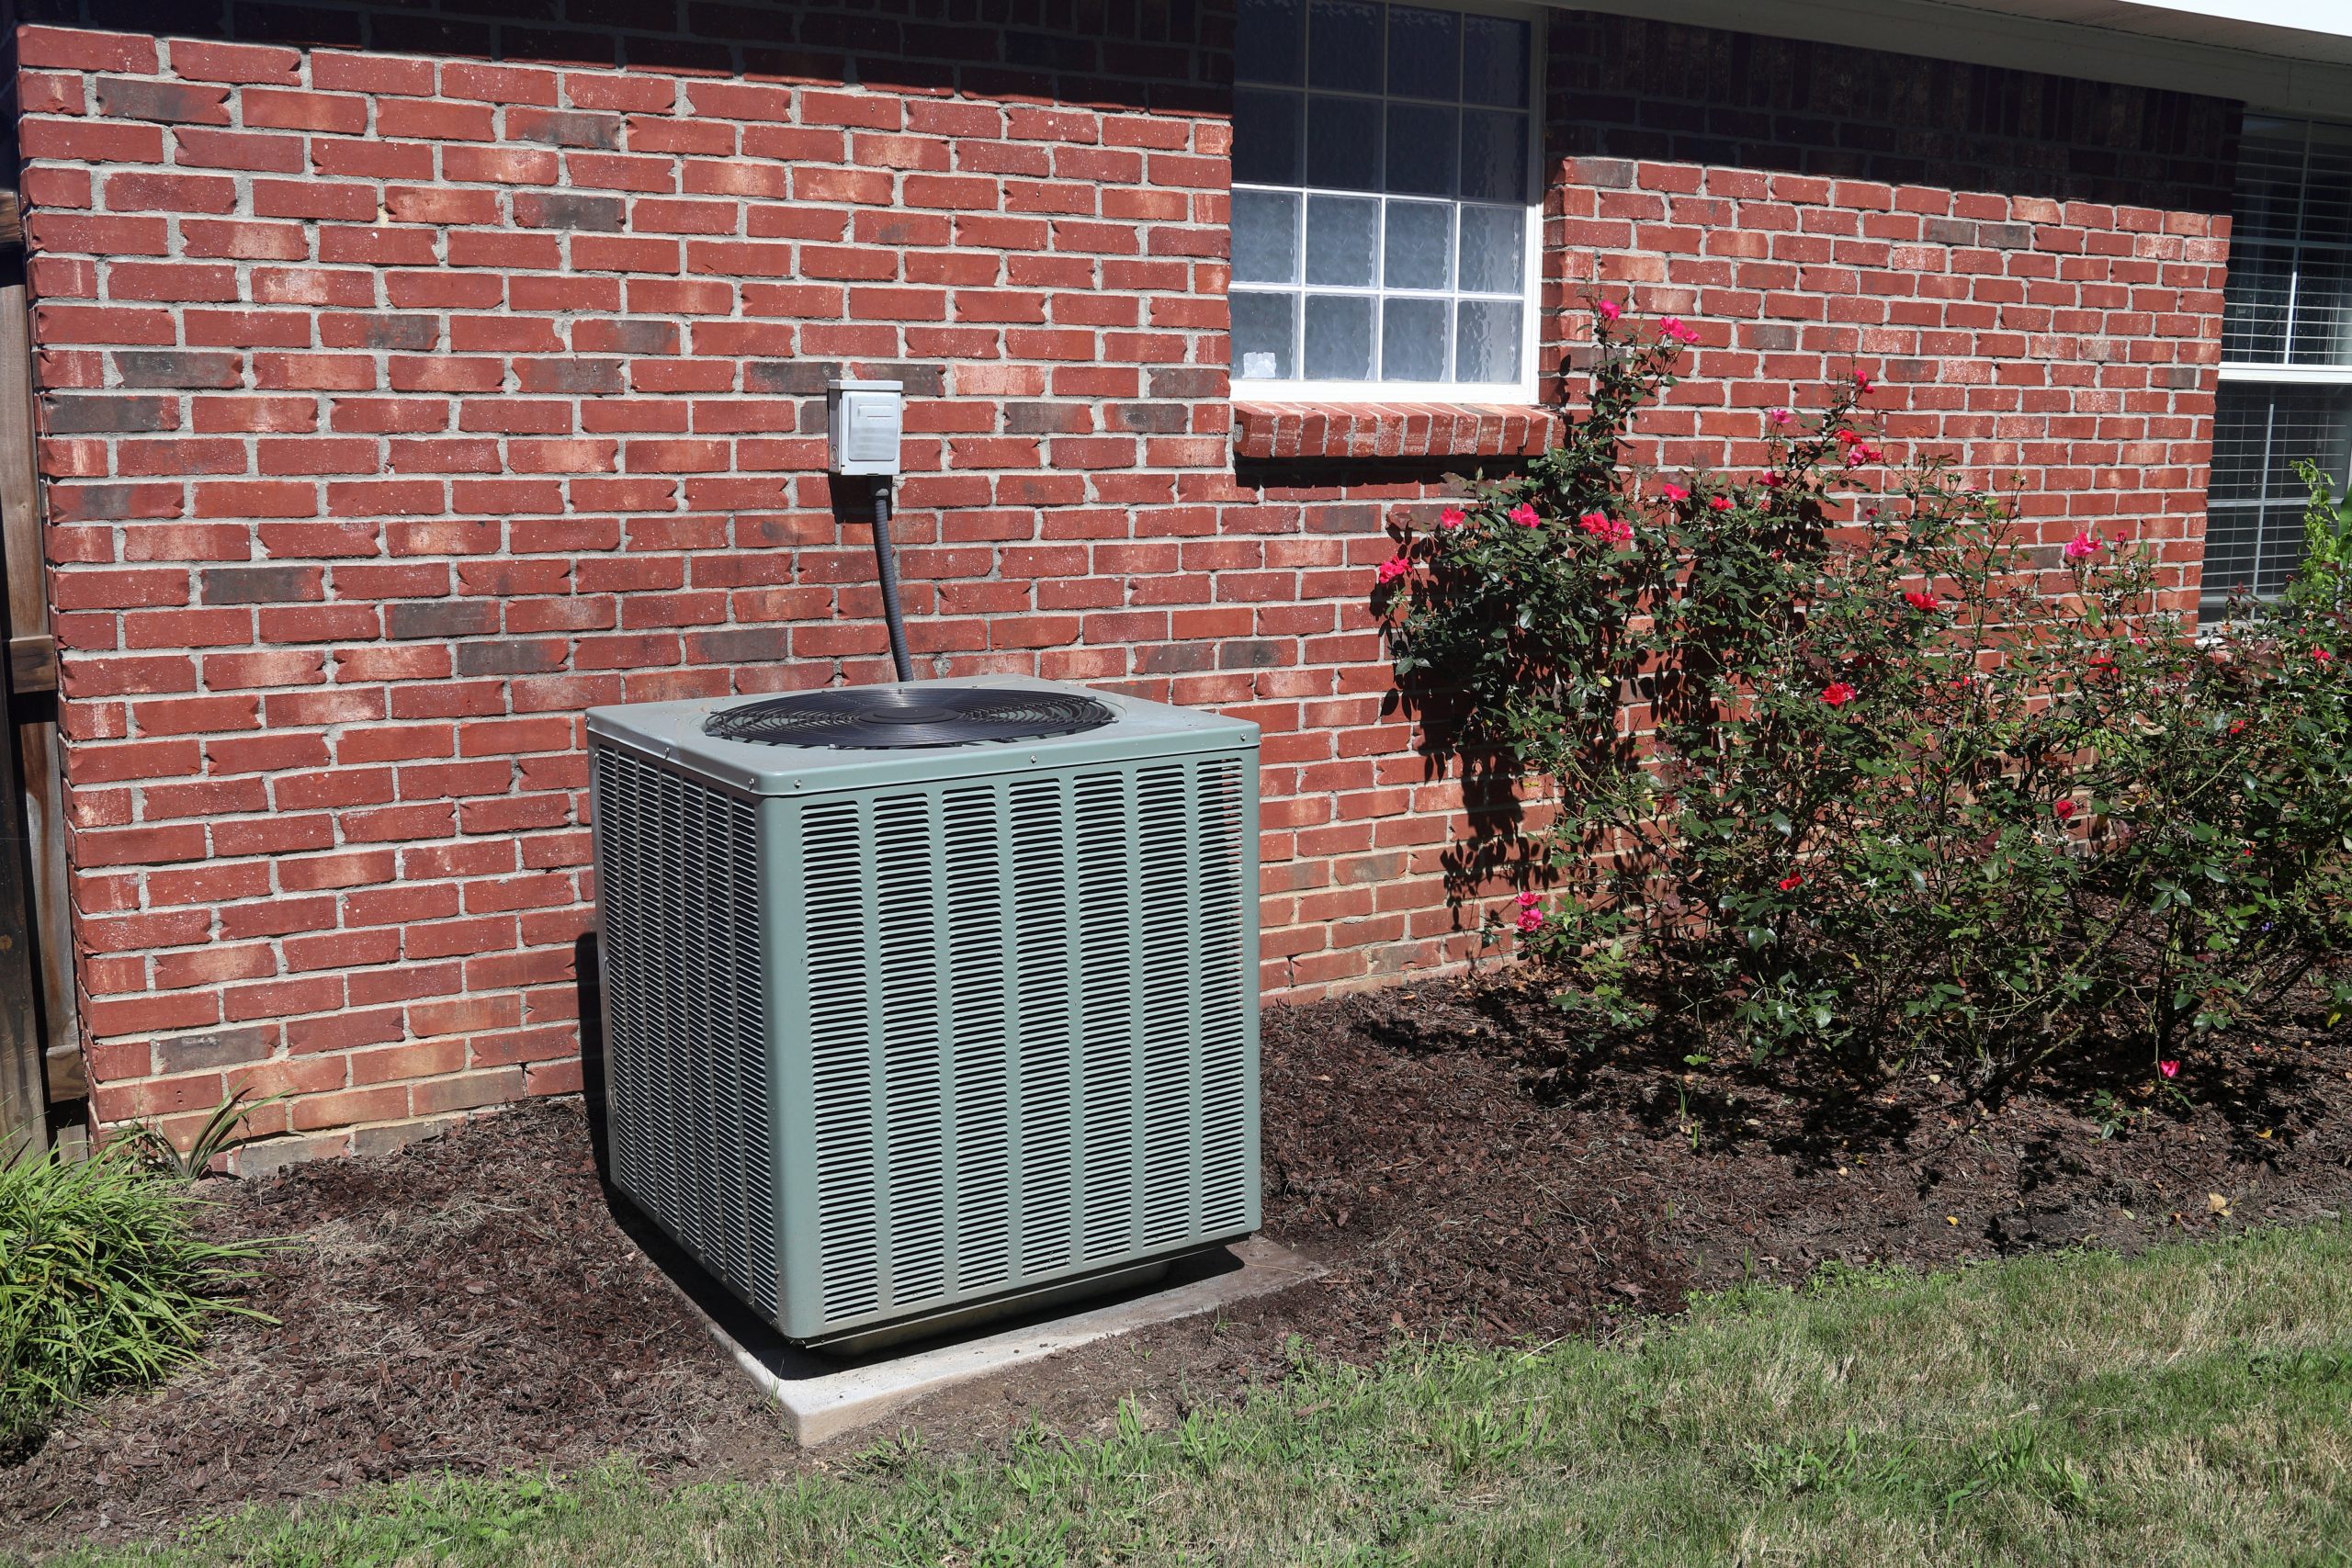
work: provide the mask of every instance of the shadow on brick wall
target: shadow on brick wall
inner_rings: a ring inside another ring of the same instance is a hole
[[[902,0],[886,14],[870,0],[679,4],[679,0],[388,0],[290,5],[264,0],[14,0],[20,21],[229,41],[539,64],[662,70],[924,92],[944,91],[1058,103],[1223,112],[1229,99],[1230,8],[1192,0],[1128,0],[1108,6],[1013,0],[982,8],[951,0]],[[976,8],[1000,13],[998,20],[970,20]]]

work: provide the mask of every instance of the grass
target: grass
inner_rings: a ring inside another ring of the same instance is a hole
[[[0,1168],[0,1453],[35,1436],[56,1409],[111,1385],[158,1379],[196,1358],[207,1320],[218,1312],[239,1310],[219,1293],[237,1277],[232,1265],[257,1255],[257,1245],[212,1245],[193,1235],[189,1212],[198,1201],[183,1182],[160,1174],[119,1146],[85,1162],[63,1162],[52,1155]]]
[[[67,1558],[74,1564],[711,1564],[1396,1563],[2312,1563],[2352,1562],[2352,1229],[2335,1225],[2159,1249],[2131,1259],[2080,1254],[2007,1262],[1924,1280],[1872,1271],[1834,1272],[1804,1291],[1737,1290],[1603,1347],[1577,1343],[1521,1354],[1405,1348],[1371,1371],[1311,1363],[1246,1407],[1148,1432],[1127,1413],[1117,1436],[1074,1443],[1031,1432],[1001,1458],[943,1460],[907,1438],[871,1449],[829,1473],[775,1483],[695,1485],[664,1493],[619,1462],[561,1484],[536,1478],[424,1480],[289,1513],[259,1511],[202,1527],[171,1548]]]

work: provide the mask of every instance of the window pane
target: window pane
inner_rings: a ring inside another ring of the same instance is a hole
[[[2305,182],[2302,237],[2307,241],[2352,243],[2352,126],[2313,125]]]
[[[1372,378],[1373,351],[1373,299],[1369,296],[1311,295],[1306,298],[1305,335],[1305,377],[1309,379],[1365,380]]]
[[[1384,300],[1381,378],[1385,380],[1439,382],[1446,379],[1449,307],[1445,299],[1391,298]]]
[[[1231,367],[1236,375],[1251,379],[1289,379],[1296,378],[1295,342],[1297,296],[1251,291],[1230,295],[1232,358]]]
[[[1368,287],[1375,283],[1375,251],[1381,206],[1376,198],[1316,195],[1308,198],[1306,215],[1306,281],[1312,284]]]
[[[1527,188],[1527,116],[1484,110],[1464,110],[1463,115],[1460,194],[1466,199],[1524,201]]]
[[[1523,208],[1464,207],[1461,209],[1460,265],[1461,288],[1467,291],[1517,294],[1521,290],[1523,267]]]
[[[2352,300],[2347,300],[2347,255],[2344,252],[2304,248],[2298,256],[2293,311],[2292,356],[2296,364],[2352,364]]]
[[[2307,129],[2302,122],[2248,119],[2242,138],[2232,237],[2237,242],[2264,239],[2291,240],[2298,234],[2298,212]]]
[[[1532,37],[1529,24],[1523,20],[1476,16],[1464,18],[1464,98],[1466,102],[1516,107],[1527,107]]]
[[[1326,188],[1374,191],[1380,189],[1381,105],[1378,100],[1317,96],[1309,100],[1307,184]]]
[[[1455,100],[1460,78],[1460,14],[1397,5],[1390,9],[1388,39],[1388,91],[1395,96]]]
[[[1354,92],[1379,93],[1382,85],[1382,7],[1361,0],[1314,0],[1310,12],[1308,41],[1309,74],[1311,85]]]
[[[1450,204],[1391,200],[1387,205],[1383,280],[1386,288],[1443,289],[1451,285],[1453,208]]]
[[[2234,589],[2272,595],[2283,590],[2301,557],[2305,489],[2294,470],[2299,460],[2315,461],[2342,486],[2352,462],[2352,387],[2313,387],[2224,381],[2217,396],[2212,490],[2205,545],[2204,608],[2217,611]]]
[[[1521,307],[1517,301],[1465,299],[1459,302],[1455,352],[1455,379],[1464,382],[1510,382],[1519,379]]]
[[[1454,187],[1458,111],[1450,107],[1408,104],[1390,104],[1387,109],[1387,190],[1403,195],[1451,196]]]
[[[2209,494],[2214,503],[2261,500],[2264,450],[2269,420],[2269,400],[2266,387],[2224,381],[2217,391],[2213,453]]]
[[[1295,194],[1238,191],[1233,196],[1232,222],[1233,279],[1237,282],[1295,283],[1299,279],[1299,248],[1298,231],[1300,198]]]
[[[1305,7],[1303,0],[1240,0],[1236,24],[1235,49],[1235,80],[1297,85],[1303,81]]]
[[[2223,355],[2228,360],[2283,363],[2287,356],[2287,321],[2292,288],[2292,251],[2267,245],[2233,245],[2226,271]]]
[[[1235,93],[1232,150],[1233,179],[1239,184],[1298,185],[1303,177],[1300,144],[1302,97],[1295,93],[1238,89]]]

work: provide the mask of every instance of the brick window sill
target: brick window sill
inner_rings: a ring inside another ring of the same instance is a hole
[[[1557,433],[1557,419],[1550,411],[1536,406],[1463,403],[1332,403],[1237,401],[1234,406],[1236,452],[1244,459],[1414,459],[1536,455],[1548,448]]]

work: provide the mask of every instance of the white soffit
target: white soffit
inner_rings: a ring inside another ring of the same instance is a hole
[[[1558,8],[1589,10],[2159,88],[2203,93],[2243,101],[2258,109],[2352,120],[2352,0],[1547,0]]]

